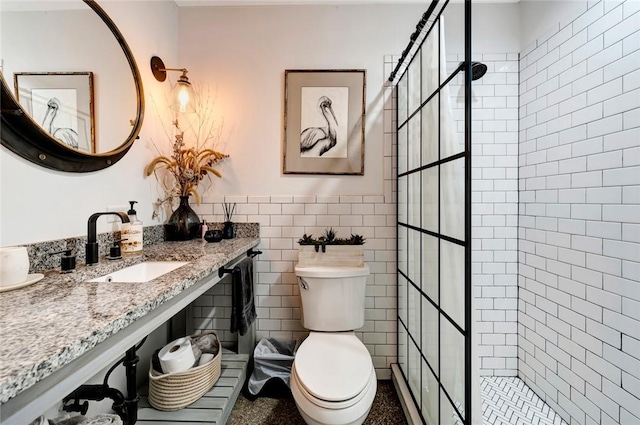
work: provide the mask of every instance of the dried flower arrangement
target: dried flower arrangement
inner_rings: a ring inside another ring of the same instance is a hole
[[[164,131],[169,139],[173,141],[171,154],[163,155],[160,150],[156,148],[160,154],[151,161],[145,168],[145,176],[154,175],[165,191],[165,199],[159,199],[156,205],[157,209],[164,204],[173,205],[178,197],[193,195],[196,205],[200,203],[199,185],[205,178],[209,178],[213,175],[221,177],[221,173],[212,166],[229,157],[229,155],[219,152],[215,148],[220,139],[223,125],[218,125],[213,116],[213,107],[214,103],[209,93],[197,88],[194,92],[194,113],[182,116],[180,122],[177,117],[171,121],[171,132]],[[181,126],[181,122],[186,122],[186,126]],[[154,211],[154,218],[158,215]]]

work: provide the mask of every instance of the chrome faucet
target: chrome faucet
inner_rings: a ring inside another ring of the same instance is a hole
[[[99,246],[97,242],[96,223],[98,218],[103,215],[115,215],[119,217],[123,223],[129,223],[130,221],[128,215],[124,212],[99,212],[91,215],[88,220],[88,228],[87,243],[85,248],[86,258],[86,265],[90,265],[98,263],[99,255]]]

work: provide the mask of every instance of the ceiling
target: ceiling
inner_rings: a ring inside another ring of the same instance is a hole
[[[428,0],[173,0],[177,6],[182,7],[207,6],[258,6],[281,5],[354,5],[377,4],[422,4],[426,6],[431,2]],[[0,11],[28,11],[59,10],[69,10],[85,8],[79,0],[0,0]],[[474,0],[474,3],[513,3],[518,2],[521,0]],[[464,0],[452,0],[453,3],[460,3]]]
[[[317,4],[342,5],[375,4],[424,4],[426,8],[430,2],[428,0],[173,0],[180,7],[205,6],[255,6],[278,5],[304,5]],[[475,3],[516,3],[521,0],[474,0]],[[453,0],[454,3],[462,2],[464,0]]]

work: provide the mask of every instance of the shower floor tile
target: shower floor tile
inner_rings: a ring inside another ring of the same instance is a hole
[[[521,379],[514,377],[481,377],[483,425],[568,425],[565,421],[527,386]]]

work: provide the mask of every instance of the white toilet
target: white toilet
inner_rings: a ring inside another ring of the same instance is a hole
[[[353,331],[364,325],[365,289],[369,268],[365,263],[363,267],[332,267],[324,266],[302,267],[296,266],[295,270],[300,288],[302,307],[302,325],[311,332],[297,350],[291,373],[290,386],[297,408],[306,422],[311,425],[359,425],[363,423],[369,412],[376,393],[377,383],[375,371],[369,352]]]

